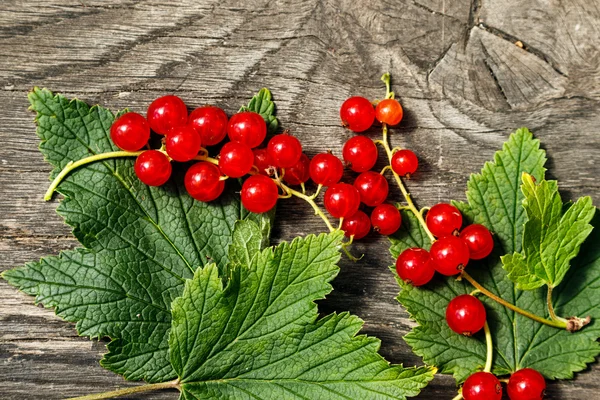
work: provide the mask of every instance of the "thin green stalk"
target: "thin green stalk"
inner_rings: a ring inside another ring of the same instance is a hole
[[[485,372],[491,372],[492,368],[493,360],[493,341],[487,320],[484,325],[484,330],[485,334],[487,351],[486,358],[486,363],[484,369]]]
[[[560,322],[565,324],[565,327],[568,321],[564,318],[557,316],[554,309],[552,302],[552,292],[553,288],[549,286],[546,287],[548,287],[547,294],[547,305],[549,314],[551,319],[554,321]]]
[[[138,386],[107,392],[95,394],[88,395],[79,397],[71,398],[68,400],[98,400],[114,398],[122,396],[127,395],[152,391],[166,389],[176,389],[180,390],[179,381],[177,378],[177,380],[166,382],[161,383],[149,384]]]
[[[319,207],[315,202],[313,197],[302,193],[291,188],[282,183],[278,178],[273,180],[281,187],[283,191],[294,196],[302,199],[311,205],[316,214],[324,221],[331,233],[336,230],[331,223],[328,218]]]

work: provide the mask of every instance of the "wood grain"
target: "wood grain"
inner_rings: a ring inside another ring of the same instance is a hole
[[[346,0],[161,1],[92,0],[3,0],[0,6],[0,204],[0,271],[77,245],[68,228],[54,212],[56,204],[41,201],[50,168],[40,155],[25,92],[36,85],[116,109],[126,107],[141,112],[152,99],[165,93],[178,93],[191,107],[210,102],[232,112],[260,87],[268,86],[275,96],[281,123],[301,138],[309,155],[324,150],[323,143],[337,155],[349,134],[338,125],[338,107],[350,95],[359,94],[371,98],[382,97],[381,73],[388,70],[393,74],[395,90],[407,111],[404,122],[392,134],[392,143],[413,149],[421,158],[423,168],[408,184],[419,205],[429,205],[442,200],[463,199],[468,174],[479,170],[515,127],[528,126],[541,139],[550,156],[550,175],[560,180],[564,194],[571,199],[585,194],[600,199],[599,167],[600,151],[600,4],[598,0],[451,0],[354,1]],[[33,306],[31,299],[0,281],[0,398],[5,399],[55,399],[131,385],[97,365],[106,343],[77,338],[72,325],[61,321],[50,311]],[[364,332],[382,338],[382,353],[393,362],[414,365],[421,362],[401,339],[413,323],[394,298],[398,289],[386,268],[391,261],[386,240],[372,235],[354,248],[367,256],[356,264],[344,261],[333,293],[319,305],[323,313],[348,310],[366,320]],[[293,200],[280,204],[275,240],[284,240],[324,228],[303,204]],[[572,381],[550,384],[549,399],[595,398],[600,385],[597,365]],[[451,398],[455,392],[451,378],[439,377],[418,397],[424,399]],[[176,393],[164,392],[137,398],[174,399]]]

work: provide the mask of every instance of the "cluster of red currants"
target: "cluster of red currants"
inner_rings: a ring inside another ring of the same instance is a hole
[[[507,392],[510,400],[541,400],[545,396],[546,384],[544,377],[536,370],[529,368],[524,368],[513,373],[509,379],[507,385]],[[463,385],[462,390],[462,395],[465,400],[502,400],[503,390],[500,380],[490,372],[476,372],[468,378]]]

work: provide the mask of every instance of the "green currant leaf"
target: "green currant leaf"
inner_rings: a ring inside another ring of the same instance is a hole
[[[261,115],[264,119],[267,125],[268,133],[273,134],[277,131],[278,125],[278,119],[274,116],[275,110],[275,105],[272,99],[271,92],[267,88],[263,88],[254,96],[252,98],[247,106],[242,106],[239,112],[246,111],[252,111]]]
[[[390,365],[378,354],[379,340],[365,336],[355,336],[364,322],[346,313],[330,315],[319,320],[315,300],[321,298],[332,289],[328,282],[339,272],[337,264],[343,234],[339,231],[331,234],[311,235],[263,251],[251,260],[250,265],[233,268],[232,279],[224,287],[214,264],[198,269],[193,279],[187,281],[184,295],[173,302],[173,322],[170,339],[171,361],[181,382],[182,399],[359,399],[401,399],[415,395],[433,378],[432,368],[406,368]]]
[[[540,181],[544,178],[545,153],[526,128],[516,131],[495,155],[494,162],[486,163],[481,173],[472,175],[468,184],[467,203],[455,202],[463,214],[467,224],[473,222],[485,225],[494,233],[495,247],[493,253],[485,260],[469,263],[467,270],[476,280],[493,293],[522,308],[547,318],[546,291],[542,289],[522,291],[509,279],[500,259],[502,255],[521,252],[527,215],[522,205],[525,197],[520,188],[521,176],[526,172]],[[526,367],[534,368],[550,379],[565,379],[573,377],[573,373],[584,369],[600,352],[597,340],[600,335],[600,325],[594,321],[580,331],[573,333],[541,324],[511,311],[484,296],[478,296],[485,304],[494,345],[493,373],[504,375]],[[404,339],[427,364],[436,366],[444,373],[453,374],[458,382],[464,381],[470,374],[483,367],[486,359],[485,339],[482,331],[469,339],[449,330],[445,321],[445,310],[450,300],[459,294],[470,293],[474,288],[467,282],[458,281],[452,277],[437,277],[429,284],[417,289],[400,281],[401,291],[398,298],[418,324]],[[594,282],[600,274],[600,251],[597,246],[600,236],[594,230],[584,244],[578,257],[573,260],[562,284],[554,290],[555,311],[560,315],[591,316],[594,320],[600,317],[600,288]],[[429,246],[427,238],[413,222],[408,232],[399,232],[392,240],[392,253],[395,258],[404,247]],[[600,227],[600,217],[596,216],[591,225]]]
[[[522,188],[525,198],[523,203],[528,219],[524,227],[523,246],[523,252],[510,254],[501,258],[510,278],[514,281],[519,289],[530,290],[546,285],[553,288],[559,285],[569,269],[571,260],[578,254],[581,245],[591,232],[592,227],[589,223],[595,213],[595,209],[589,196],[580,198],[563,212],[564,207],[558,189],[557,181],[542,181],[537,185],[529,174],[524,174]]]
[[[144,186],[134,175],[133,158],[110,160],[94,163],[73,171],[57,188],[65,196],[57,211],[73,229],[73,233],[85,248],[64,252],[4,273],[4,278],[48,307],[54,307],[58,315],[77,324],[78,334],[92,338],[109,337],[114,339],[108,346],[109,352],[101,362],[103,366],[128,378],[160,381],[175,376],[168,359],[168,333],[171,323],[171,302],[182,293],[185,280],[192,277],[197,268],[213,262],[226,277],[234,224],[240,219],[252,219],[260,225],[261,245],[267,241],[270,227],[270,217],[250,214],[244,210],[235,191],[240,189],[235,181],[217,201],[206,204],[193,200],[185,191],[181,171],[176,171],[172,180],[162,188]],[[40,150],[54,168],[53,177],[69,162],[99,153],[117,150],[109,139],[109,129],[115,117],[111,112],[99,106],[91,107],[78,100],[70,101],[62,96],[37,88],[28,95],[33,109],[36,113],[37,132],[42,140]],[[253,252],[257,245],[253,240]]]

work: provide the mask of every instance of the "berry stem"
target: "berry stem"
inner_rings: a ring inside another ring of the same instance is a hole
[[[114,398],[126,395],[151,391],[165,389],[176,389],[180,390],[180,384],[179,379],[172,381],[138,386],[107,392],[94,394],[78,397],[72,398],[69,400],[97,400]]]
[[[510,303],[489,291],[480,284],[473,278],[472,278],[464,269],[460,275],[468,281],[483,294],[500,304],[524,316],[541,323],[549,326],[557,328],[566,329],[567,327],[566,322],[550,320],[539,316],[522,309]]]
[[[487,320],[484,325],[484,330],[485,334],[487,351],[486,358],[486,363],[484,368],[484,372],[491,372],[493,360],[493,342],[490,330],[488,325]]]
[[[386,87],[386,99],[393,99],[395,95],[394,92],[391,92],[391,83],[390,85],[391,78],[389,72],[387,72],[382,75],[381,80],[385,83]]]
[[[457,396],[456,396],[451,400],[460,400],[464,399],[463,395],[461,394],[463,393],[458,393]]]
[[[316,214],[324,221],[331,233],[336,230],[331,223],[328,218],[315,202],[313,196],[309,196],[293,189],[287,186],[283,183],[278,179],[274,179],[275,183],[286,193],[302,199],[311,205]]]
[[[568,321],[567,320],[556,315],[552,302],[552,294],[553,288],[550,286],[548,286],[547,295],[547,305],[549,314],[551,319],[554,321],[560,322],[565,324],[566,325]]]

